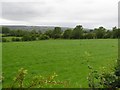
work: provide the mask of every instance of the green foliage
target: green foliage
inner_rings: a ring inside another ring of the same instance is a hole
[[[52,33],[52,38],[57,39],[57,38],[61,38],[62,31],[60,27],[55,27]]]
[[[12,41],[21,41],[21,39],[19,38],[12,38]]]
[[[86,39],[94,39],[95,38],[95,34],[93,33],[87,33],[83,35],[83,38]]]
[[[80,25],[79,25],[75,27],[72,32],[72,38],[75,39],[79,39],[83,37],[83,27]]]
[[[120,28],[114,27],[113,28],[112,33],[112,37],[115,38],[120,38]]]
[[[11,36],[22,37],[22,36],[30,34],[30,32],[29,31],[19,30],[11,30],[9,34]]]
[[[46,88],[61,87],[65,87],[66,86],[66,82],[63,82],[56,80],[56,77],[59,76],[55,73],[52,75],[46,77],[40,76],[42,75],[38,76],[31,76],[34,77],[30,80],[31,81],[26,84],[25,80],[27,79],[25,79],[27,74],[29,74],[26,72],[28,71],[23,68],[21,68],[18,72],[16,76],[15,78],[14,76],[13,82],[14,83],[12,83],[8,86],[5,87],[10,89],[17,88]]]
[[[104,36],[104,38],[108,39],[106,38],[112,38],[112,31],[108,30],[107,31]]]
[[[27,35],[26,35],[22,37],[22,41],[31,41],[31,37]]]
[[[10,29],[6,27],[2,27],[2,33],[5,34],[9,34],[10,30]]]
[[[51,39],[52,37],[52,30],[49,30],[44,33],[44,34],[50,37]]]
[[[42,35],[37,39],[42,40],[48,40],[49,38],[49,36],[42,34],[44,35]]]
[[[22,37],[22,41],[32,41],[36,40],[36,36],[32,35],[26,35]]]
[[[41,30],[39,30],[38,33],[40,36],[42,34]]]
[[[26,73],[27,75],[27,70],[26,70],[22,68],[18,71],[18,72],[17,76],[13,79],[14,81],[11,86],[11,88],[23,88],[24,87],[24,83],[23,83],[25,79]]]
[[[70,29],[68,29],[64,31],[63,36],[64,39],[70,39],[72,34],[72,30]]]
[[[120,88],[120,73],[119,75],[120,71],[120,68],[119,68],[119,72],[118,69],[117,67],[117,69],[117,73],[115,68],[113,71],[106,71],[104,67],[103,66],[102,73],[97,73],[99,72],[92,69],[91,68],[91,72],[89,74],[88,79],[88,83],[90,88]],[[119,67],[120,66],[116,66]]]
[[[35,35],[39,32],[36,32],[36,30],[32,30],[30,33],[30,34]]]
[[[9,42],[7,39],[3,38],[2,37],[2,42]]]
[[[98,27],[100,28],[95,28],[94,32],[96,33],[96,38],[101,39],[99,38],[104,38],[104,37],[106,30],[104,27]]]
[[[115,68],[115,75],[120,77],[120,65],[117,65]]]
[[[39,29],[39,31],[36,31],[34,28],[32,31],[26,30],[10,30],[9,28],[5,27],[3,27],[3,35],[2,37],[14,36],[17,37],[23,37],[23,41],[30,41],[36,40],[38,39],[34,39],[37,38],[39,39],[42,35],[42,38],[45,34],[46,35],[50,38],[57,39],[57,38],[70,39],[102,39],[115,38],[119,38],[120,34],[120,29],[116,27],[112,27],[114,28],[111,30],[107,30],[103,27],[102,26],[98,28],[93,29],[95,30],[92,29],[87,31],[88,30],[83,29],[82,25],[78,25],[73,29],[68,29],[63,32],[61,29],[61,27],[55,27],[54,30],[49,30],[44,32],[46,33],[42,33]],[[41,39],[44,40],[44,39],[45,38]]]
[[[102,88],[100,85],[99,81],[97,80],[99,77],[98,73],[96,73],[98,72],[91,69],[93,68],[89,68],[90,70],[90,72],[87,79],[88,81],[88,86],[91,88]]]
[[[29,36],[31,37],[31,41],[35,41],[36,40],[36,36],[35,35],[31,35],[33,36]]]

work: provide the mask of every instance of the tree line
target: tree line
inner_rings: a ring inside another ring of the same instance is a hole
[[[12,41],[27,41],[42,40],[51,39],[49,38],[54,39],[101,39],[114,38],[112,39],[117,38],[119,38],[120,34],[120,28],[114,27],[113,26],[112,30],[108,30],[105,28],[101,26],[101,27],[93,29],[94,30],[85,30],[82,25],[77,25],[76,27],[72,29],[68,29],[64,31],[62,31],[61,27],[56,27],[52,30],[47,30],[47,31],[43,33],[39,30],[39,31],[34,30],[30,31],[24,30],[12,30],[9,28],[4,26],[3,28],[2,26],[2,31],[0,31],[2,33],[2,37],[10,37],[8,36],[23,37],[21,38],[13,38]]]

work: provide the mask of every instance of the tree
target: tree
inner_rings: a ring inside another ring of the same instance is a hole
[[[83,27],[80,25],[79,25],[75,27],[72,32],[72,38],[75,39],[79,39],[83,37]]]
[[[99,38],[104,38],[104,37],[106,30],[104,27],[98,27],[100,28],[95,28],[94,30],[96,34],[96,38],[101,39]]]
[[[95,38],[95,34],[91,32],[87,32],[89,33],[86,33],[82,36],[84,36],[84,39],[91,39]]]
[[[21,37],[30,33],[29,31],[19,30],[12,30],[8,33],[12,36]]]
[[[2,29],[2,33],[5,34],[9,34],[10,30],[8,27],[4,27],[3,25]]]
[[[70,39],[71,38],[72,30],[70,29],[68,29],[64,31],[63,36],[64,39]]]
[[[31,37],[28,35],[26,35],[22,37],[22,41],[31,41]]]
[[[120,40],[120,28],[118,28],[118,37]]]
[[[41,35],[41,37],[40,35],[38,39],[41,40],[48,40],[49,38],[50,37],[44,34]]]
[[[108,30],[107,31],[104,36],[104,38],[112,38],[112,31]]]
[[[36,34],[37,34],[36,30],[32,30],[30,33],[35,35]]]
[[[22,41],[32,41],[36,40],[36,36],[32,35],[26,35],[22,37]]]
[[[2,26],[0,26],[0,33],[2,33]]]
[[[52,38],[52,30],[49,30],[44,33],[44,34],[48,36],[50,37],[48,38]]]
[[[62,31],[60,27],[55,27],[52,33],[52,38],[57,39],[57,38],[61,38]]]
[[[112,31],[113,36],[112,34],[113,38],[119,38],[120,36],[120,28],[114,27],[113,28],[113,33]]]
[[[42,34],[41,30],[38,30],[38,34]]]
[[[36,35],[32,35],[30,36],[32,41],[36,40]]]
[[[61,38],[62,31],[60,27],[55,27],[52,33],[52,36],[54,39]]]

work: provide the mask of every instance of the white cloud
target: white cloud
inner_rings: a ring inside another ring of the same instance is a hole
[[[32,25],[53,25],[64,26],[73,27],[77,24],[81,24],[86,27],[89,28],[93,28],[101,25],[107,27],[105,28],[110,28],[114,26],[117,26],[118,21],[118,0],[28,0],[5,0],[3,1],[2,2],[2,7],[3,17],[2,17],[5,21],[1,23],[4,24],[9,23],[16,24],[24,24],[24,23]]]

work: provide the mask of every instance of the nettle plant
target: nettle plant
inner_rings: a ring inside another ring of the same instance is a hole
[[[53,75],[46,77],[40,76],[42,75],[38,76],[34,76],[30,82],[29,83],[28,82],[26,86],[26,80],[25,82],[26,78],[25,80],[26,74],[29,74],[26,72],[28,71],[23,68],[21,68],[18,72],[18,73],[14,79],[13,78],[13,83],[8,87],[6,88],[45,88],[60,87],[67,87],[68,83],[69,82],[65,82],[59,81],[55,79],[58,75],[55,73]]]
[[[90,72],[87,79],[88,79],[88,84],[90,88],[120,88],[120,66],[118,65],[115,66],[117,67],[114,67],[112,71],[105,70],[107,69],[104,67],[102,68],[102,72],[101,73],[96,70],[95,71],[92,67],[88,69],[91,71]],[[90,67],[89,65],[88,67]]]

